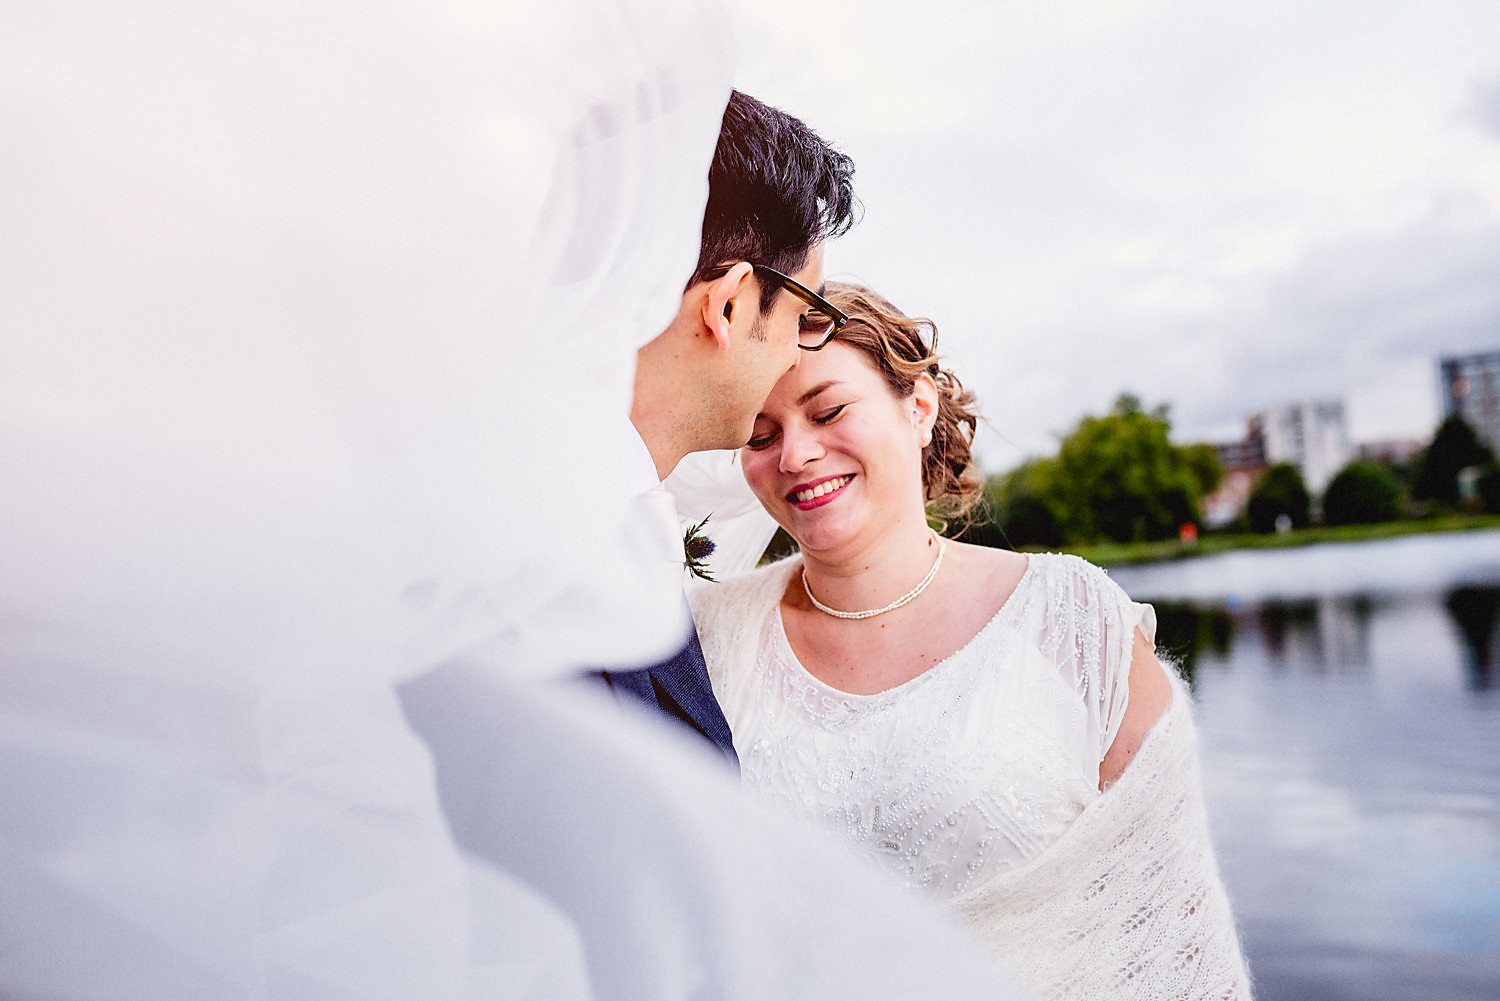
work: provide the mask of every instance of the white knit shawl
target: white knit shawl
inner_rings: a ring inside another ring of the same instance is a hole
[[[1091,803],[1062,837],[1036,857],[973,888],[955,902],[960,911],[1022,978],[1049,999],[1206,999],[1247,1001],[1252,995],[1228,900],[1214,860],[1201,791],[1196,736],[1186,686],[1173,678],[1174,704],[1153,728],[1120,779]]]

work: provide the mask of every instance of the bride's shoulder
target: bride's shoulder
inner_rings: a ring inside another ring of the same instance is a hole
[[[1031,587],[1047,596],[1044,606],[1052,615],[1069,612],[1090,612],[1128,600],[1123,590],[1109,575],[1107,570],[1073,554],[1049,552],[1027,554],[1024,580]]]
[[[1077,556],[1057,552],[1027,553],[966,543],[958,543],[979,574],[1026,579],[1032,583],[1046,583],[1054,585],[1113,583],[1105,570]]]

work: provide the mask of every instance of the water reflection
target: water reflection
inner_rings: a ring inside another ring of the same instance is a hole
[[[1464,642],[1468,658],[1470,684],[1474,690],[1489,690],[1493,683],[1494,640],[1496,623],[1500,618],[1500,587],[1460,587],[1449,592],[1444,603]]]
[[[1222,655],[1227,654],[1234,639],[1235,625],[1233,617],[1224,609],[1181,602],[1164,601],[1156,603],[1157,625],[1156,643],[1158,651],[1175,664],[1188,682],[1192,684],[1199,656],[1204,652]]]
[[[1133,596],[1157,606],[1159,648],[1178,658],[1193,684],[1203,744],[1205,788],[1225,877],[1236,905],[1260,999],[1500,999],[1500,688],[1493,679],[1500,652],[1500,532],[1265,553],[1243,553],[1111,573]]]
[[[1323,672],[1362,670],[1370,661],[1369,643],[1376,602],[1370,595],[1359,595],[1310,599],[1270,600],[1231,612],[1227,607],[1176,601],[1155,602],[1158,619],[1157,648],[1179,666],[1191,684],[1200,654],[1206,653],[1224,659],[1241,631],[1258,638],[1269,664],[1277,668],[1304,667]],[[1496,605],[1490,607],[1488,627],[1493,630],[1495,615],[1500,612],[1500,589],[1492,592]]]
[[[1232,613],[1227,607],[1170,600],[1155,602],[1158,622],[1157,645],[1160,652],[1177,665],[1191,685],[1199,656],[1205,652],[1224,659],[1234,644],[1237,630],[1247,630],[1260,638],[1268,663],[1276,668],[1303,667],[1326,672],[1360,671],[1369,665],[1371,628],[1381,600],[1369,594],[1309,598],[1270,599]],[[1497,630],[1500,621],[1500,586],[1465,586],[1448,590],[1442,601],[1465,651],[1470,687],[1477,692],[1493,688]]]

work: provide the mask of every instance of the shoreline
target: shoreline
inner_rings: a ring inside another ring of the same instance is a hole
[[[1292,548],[1331,543],[1354,543],[1415,535],[1500,529],[1500,515],[1454,515],[1428,519],[1396,521],[1369,525],[1319,526],[1293,530],[1285,533],[1216,535],[1201,535],[1195,544],[1185,545],[1177,539],[1130,543],[1106,543],[1058,547],[1055,551],[1077,555],[1099,566],[1116,567],[1178,561],[1240,550]],[[1027,547],[1023,552],[1044,551]]]

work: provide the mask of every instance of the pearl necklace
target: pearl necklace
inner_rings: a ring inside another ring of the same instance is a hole
[[[808,597],[818,610],[836,618],[852,620],[861,620],[881,615],[906,605],[922,594],[935,578],[941,565],[946,547],[946,541],[938,536],[938,552],[933,564],[925,576],[912,590],[881,608],[856,611],[845,611],[832,608],[819,601],[813,594],[809,586],[805,566],[802,568],[801,579]]]

